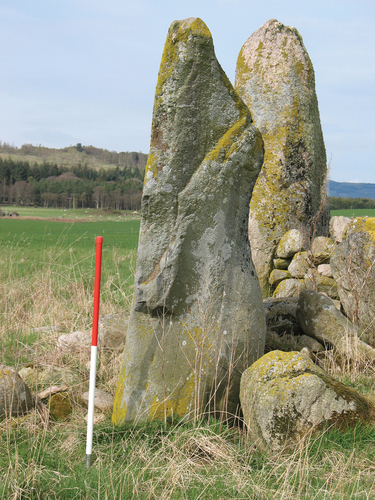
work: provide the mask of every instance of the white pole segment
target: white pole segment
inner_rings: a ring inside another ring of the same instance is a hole
[[[86,466],[90,468],[91,462],[93,432],[94,410],[95,391],[96,373],[97,350],[97,346],[92,345],[91,348],[90,378],[89,391],[88,419],[87,426],[87,432],[86,455]]]

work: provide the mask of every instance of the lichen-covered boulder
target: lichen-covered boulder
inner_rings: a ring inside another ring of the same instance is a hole
[[[330,262],[334,278],[337,284],[338,294],[345,314],[359,327],[362,339],[373,346],[375,346],[375,262],[375,218],[354,218],[347,227],[344,239],[338,246]]]
[[[326,425],[344,428],[355,426],[359,422],[371,423],[375,421],[375,408],[371,403],[357,392],[334,379],[311,361],[304,353],[292,352],[272,351],[258,360],[242,374],[240,397],[244,418],[251,440],[261,448],[273,452],[277,452],[294,447],[305,435]]]
[[[335,251],[335,247],[334,243],[332,239],[324,236],[318,236],[313,241],[311,249],[313,261],[315,265],[318,265],[329,260]]]
[[[349,217],[339,216],[332,216],[329,222],[329,232],[332,239],[336,244],[341,243],[344,237],[345,232],[351,220]]]
[[[167,36],[156,89],[152,128],[151,145],[145,176],[133,306],[131,311],[122,368],[120,372],[114,406],[113,420],[116,424],[135,419],[145,420],[170,416],[192,416],[204,411],[221,411],[223,416],[235,413],[239,404],[239,381],[243,370],[263,353],[266,330],[261,291],[252,261],[247,229],[250,196],[262,164],[263,150],[261,135],[253,126],[249,110],[239,98],[216,59],[210,32],[202,20],[193,18],[172,23]]]
[[[291,259],[287,259],[275,257],[277,258],[273,259],[273,265],[275,269],[277,269],[286,270],[291,262]]]
[[[295,278],[304,278],[311,268],[312,267],[312,263],[310,258],[310,254],[307,252],[297,252],[294,256],[288,268],[289,273]]]
[[[361,359],[375,361],[375,350],[366,343],[359,336],[357,327],[345,316],[338,310],[332,300],[317,291],[311,290],[305,290],[300,293],[296,314],[296,318],[305,334],[314,338],[323,343],[334,346],[340,354],[352,359],[359,360]]]
[[[273,298],[279,298],[298,297],[301,291],[305,289],[304,279],[290,278],[292,279],[286,279],[280,282],[277,286],[273,294]]]
[[[290,229],[292,230],[287,231],[282,235],[278,244],[276,248],[276,256],[279,258],[291,258],[297,253],[301,251],[303,247],[303,235],[299,230],[295,229]]]
[[[24,414],[35,406],[33,397],[28,387],[17,372],[12,368],[0,364],[0,419],[1,419],[7,416],[18,416]]]
[[[332,299],[338,299],[337,287],[336,283],[334,279],[326,276],[321,275],[316,269],[310,269],[304,279],[304,288],[317,291],[325,294]]]
[[[285,270],[275,269],[271,272],[269,279],[269,282],[271,285],[276,287],[281,281],[292,277],[289,271]]]
[[[264,141],[265,155],[262,170],[256,184],[250,206],[249,234],[254,262],[261,284],[264,296],[269,295],[268,277],[272,269],[272,259],[281,236],[289,229],[302,227],[309,235],[312,220],[320,215],[316,228],[316,234],[328,233],[329,208],[321,206],[322,194],[326,172],[326,156],[315,89],[315,80],[313,67],[300,35],[296,29],[284,25],[276,20],[270,20],[249,37],[241,49],[237,63],[235,88],[251,111],[255,124],[261,132]]]

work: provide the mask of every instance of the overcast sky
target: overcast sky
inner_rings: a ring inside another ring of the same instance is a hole
[[[375,0],[282,0],[188,0],[0,0],[0,140],[19,146],[29,143],[59,148],[78,143],[119,151],[139,151],[148,153],[154,93],[161,56],[169,26],[176,19],[199,17],[206,23],[212,34],[217,58],[230,79],[234,83],[236,60],[242,45],[250,35],[268,20],[274,18],[287,25],[296,27],[302,36],[315,70],[317,94],[328,159],[331,159],[331,179],[338,181],[375,182],[374,156],[375,136]]]

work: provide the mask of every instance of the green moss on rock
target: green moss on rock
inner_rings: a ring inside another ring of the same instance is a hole
[[[56,421],[64,421],[68,419],[73,410],[68,393],[63,392],[52,395],[50,399],[47,406],[49,410],[51,418]]]

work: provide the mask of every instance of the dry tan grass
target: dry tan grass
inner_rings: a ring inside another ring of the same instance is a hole
[[[51,330],[31,334],[33,327],[60,325],[64,332],[91,330],[92,290],[87,289],[79,279],[68,281],[61,275],[47,268],[36,274],[17,281],[9,270],[9,280],[0,284],[1,304],[0,343],[13,349],[14,364],[20,369],[26,362],[34,366],[55,368],[55,374],[49,379],[36,381],[34,389],[42,389],[59,378],[59,368],[73,373],[79,380],[69,387],[75,410],[68,421],[61,423],[51,422],[47,425],[36,409],[22,418],[4,420],[0,425],[0,472],[4,487],[0,492],[0,499],[52,499],[57,498],[98,499],[137,498],[152,499],[276,499],[340,499],[344,498],[375,499],[375,442],[362,449],[353,444],[351,449],[338,446],[325,450],[319,445],[321,436],[308,436],[293,453],[268,456],[261,455],[242,429],[228,430],[223,423],[221,428],[203,420],[192,425],[182,422],[170,429],[137,427],[120,439],[113,428],[113,438],[108,414],[97,426],[92,473],[84,470],[85,417],[88,411],[79,401],[79,392],[88,387],[89,348],[66,351],[57,347],[57,338],[62,333]],[[328,351],[318,359],[322,367],[332,375],[361,389],[362,393],[375,393],[374,367],[359,360],[338,358],[334,351]],[[114,394],[122,353],[101,351],[99,355],[97,386]],[[119,312],[117,303],[111,299],[110,286],[104,285],[105,294],[101,304],[101,315]],[[0,360],[9,359],[9,354],[1,348]],[[57,466],[54,458],[63,455],[64,462]],[[107,439],[100,442],[101,428]],[[318,451],[311,454],[312,444]]]

